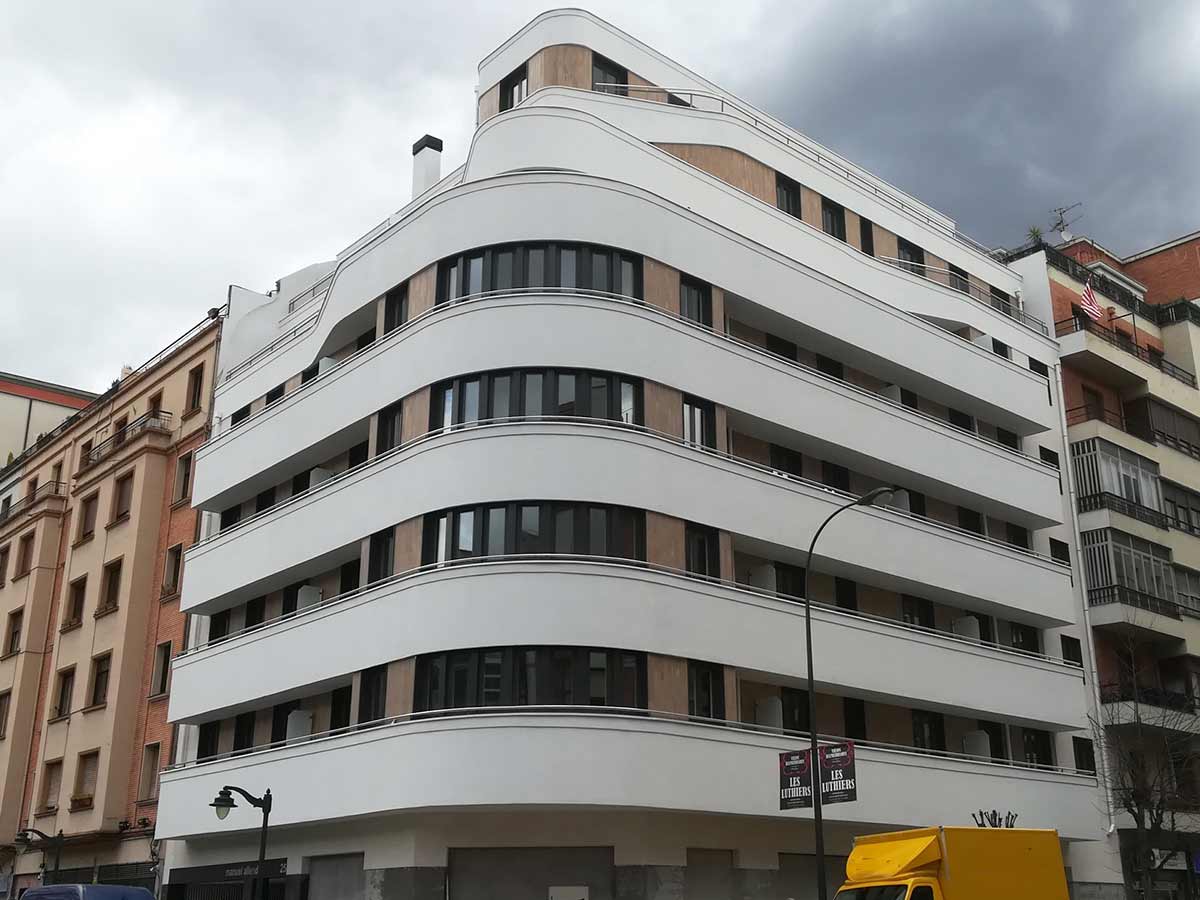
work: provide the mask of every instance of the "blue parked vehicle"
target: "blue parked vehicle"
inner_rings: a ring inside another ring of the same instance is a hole
[[[22,895],[22,900],[155,900],[153,893],[145,888],[121,885],[81,884],[57,884],[36,886],[25,891]]]

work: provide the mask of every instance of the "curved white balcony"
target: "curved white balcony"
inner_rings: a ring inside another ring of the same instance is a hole
[[[859,471],[1035,528],[1056,524],[1062,516],[1057,469],[886,398],[637,301],[610,295],[536,291],[488,295],[439,308],[378,346],[361,352],[334,370],[210,442],[200,451],[192,501],[201,506],[220,508],[280,482],[328,455],[327,439],[413,391],[446,378],[478,371],[527,366],[558,366],[602,369],[652,380],[713,401],[741,414],[788,429],[803,452],[835,459]]]
[[[400,575],[179,656],[173,663],[171,714],[172,721],[207,719],[312,692],[312,686],[341,679],[361,669],[410,656],[453,648],[531,644],[615,647],[711,661],[792,678],[806,678],[802,603],[731,583],[694,578],[674,570],[624,560],[540,557],[461,562]],[[889,703],[920,696],[923,705],[974,718],[1002,718],[1046,728],[1084,727],[1082,670],[1065,663],[861,613],[818,605],[814,610],[814,663],[821,691],[850,692]],[[863,658],[890,660],[887,667],[861,666]]]
[[[175,839],[258,829],[258,811],[241,804],[219,825],[208,804],[224,783],[269,784],[276,799],[271,818],[274,828],[432,808],[468,811],[488,807],[631,808],[701,812],[804,820],[808,811],[778,811],[778,752],[802,747],[807,738],[644,714],[549,709],[403,718],[368,729],[337,734],[221,760],[176,768],[163,773],[156,838]],[[860,742],[856,746],[858,801],[825,807],[827,820],[875,825],[972,825],[970,814],[982,807],[1019,810],[1023,827],[1056,828],[1064,839],[1094,837],[1097,794],[1095,778],[1053,769],[1038,769],[946,755],[937,756]]]
[[[846,502],[849,495],[642,429],[593,421],[539,421],[491,423],[433,434],[401,447],[194,546],[188,551],[182,608],[206,614],[323,570],[369,534],[428,512],[457,506],[529,498],[607,503],[645,509],[727,530],[764,546],[765,555],[794,562],[804,558],[799,548],[833,509]],[[1075,621],[1068,565],[949,526],[889,509],[859,509],[852,525],[845,516],[826,531],[818,557],[821,568],[871,583],[884,574],[893,587],[966,608],[1049,626]]]
[[[671,170],[673,178],[712,192],[739,210],[731,223],[709,217],[631,184],[562,171],[502,175],[453,188],[434,197],[340,262],[315,327],[219,386],[215,412],[223,418],[304,369],[329,349],[323,346],[339,322],[433,262],[467,248],[514,241],[557,239],[629,248],[708,281],[798,323],[819,350],[887,380],[905,384],[924,397],[972,413],[1021,435],[1053,429],[1059,412],[1048,404],[1045,379],[904,310],[912,308],[951,322],[964,318],[963,308],[981,305],[843,246],[827,247],[824,235],[724,184],[707,184],[696,170],[636,140],[631,148]],[[820,272],[827,263],[870,275],[870,290],[858,289]],[[770,244],[735,233],[739,217],[775,232]],[[811,239],[821,246],[810,255],[804,245]],[[771,246],[791,248],[795,256],[775,249]],[[328,375],[305,386],[310,391]],[[971,314],[997,315],[981,308]],[[556,332],[544,350],[560,339]]]

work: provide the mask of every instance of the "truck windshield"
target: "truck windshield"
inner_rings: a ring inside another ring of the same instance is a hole
[[[836,896],[836,900],[903,900],[907,889],[907,885],[883,885],[840,890]]]

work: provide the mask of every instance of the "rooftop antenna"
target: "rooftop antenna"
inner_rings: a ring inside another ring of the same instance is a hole
[[[1081,207],[1083,202],[1077,202],[1065,207],[1056,208],[1051,211],[1055,218],[1052,229],[1058,232],[1062,242],[1070,242],[1073,237],[1069,227],[1081,218],[1082,213],[1071,216],[1071,212]]]

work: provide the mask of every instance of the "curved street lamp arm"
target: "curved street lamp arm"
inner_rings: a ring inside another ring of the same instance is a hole
[[[254,807],[262,809],[266,812],[270,811],[272,802],[270,789],[266,789],[262,798],[256,797],[245,790],[239,787],[232,785],[224,785],[223,790],[236,792]]]

